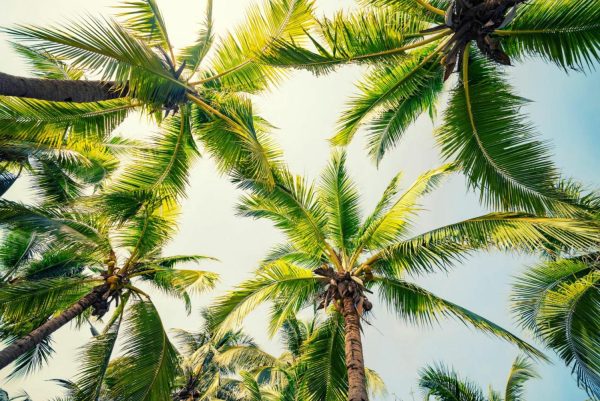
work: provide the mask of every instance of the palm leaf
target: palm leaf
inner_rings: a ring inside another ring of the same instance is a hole
[[[441,317],[452,317],[485,333],[499,338],[516,345],[529,355],[543,359],[547,359],[540,351],[501,327],[475,313],[437,296],[414,284],[390,278],[377,277],[373,280],[377,286],[380,299],[388,308],[392,312],[406,320],[422,324],[431,324]]]
[[[532,126],[519,111],[525,101],[514,94],[509,85],[501,78],[497,69],[478,56],[471,58],[467,68],[463,70],[462,82],[453,90],[449,104],[444,117],[444,123],[436,132],[444,156],[448,158],[454,157],[461,165],[467,175],[470,186],[482,190],[481,198],[484,202],[495,209],[510,209],[534,212],[557,211],[565,212],[571,209],[554,189],[557,173],[549,154],[547,145],[535,139],[535,135]]]
[[[332,140],[334,144],[345,145],[349,143],[361,125],[371,121],[369,139],[369,152],[378,163],[386,150],[392,147],[414,120],[426,110],[432,108],[442,89],[443,77],[443,69],[439,62],[439,50],[434,46],[428,46],[414,51],[394,64],[384,64],[380,67],[375,69],[358,85],[359,93],[348,104],[338,123],[338,130]]]
[[[117,365],[112,373],[114,381],[111,391],[126,400],[147,401],[162,401],[171,398],[171,390],[177,370],[177,354],[175,349],[168,339],[159,315],[153,304],[146,301],[140,301],[130,307],[126,322],[124,337],[123,353],[124,363]]]
[[[600,6],[595,0],[550,0],[548,1],[536,1],[523,6],[515,19],[508,27],[497,32],[501,39],[503,48],[510,56],[519,59],[524,59],[534,56],[555,64],[565,69],[573,69],[582,70],[594,68],[594,64],[600,60]]]
[[[519,356],[514,361],[510,371],[506,386],[504,401],[524,401],[524,384],[529,380],[533,378],[539,377],[535,371],[531,362],[525,357]]]
[[[432,396],[437,400],[442,401],[484,401],[486,400],[480,388],[474,383],[470,381],[460,379],[456,373],[442,364],[438,364],[424,369],[420,372],[419,386],[426,395],[426,399]]]
[[[300,398],[309,401],[337,401],[345,399],[348,391],[348,383],[345,357],[344,324],[341,315],[334,313],[323,323],[317,329],[306,342],[302,348],[300,362],[306,369],[302,377],[300,392]]]
[[[598,238],[597,230],[593,224],[570,219],[535,217],[526,214],[510,213],[491,213],[489,214],[429,231],[380,250],[371,260],[376,262],[379,258],[383,263],[379,265],[384,271],[388,265],[392,270],[388,274],[397,275],[404,271],[417,273],[447,266],[473,251],[495,249],[510,251],[539,252],[544,251],[554,254],[557,243],[566,248],[585,250],[596,245]]]
[[[230,88],[252,92],[264,89],[270,83],[277,82],[281,74],[276,69],[258,62],[261,57],[265,57],[273,52],[272,47],[277,40],[283,38],[287,40],[299,40],[314,22],[312,15],[313,3],[309,0],[272,0],[264,1],[261,7],[252,7],[246,14],[246,20],[231,33],[221,40],[216,47],[216,53],[211,62],[215,75],[206,80],[218,79],[221,84]]]
[[[514,286],[513,309],[521,325],[531,330],[559,355],[567,365],[571,366],[578,379],[579,384],[591,394],[597,394],[600,390],[600,340],[597,335],[600,330],[597,319],[600,315],[598,285],[600,275],[593,261],[597,255],[593,254],[588,257],[560,260],[540,265],[528,271],[518,279]]]
[[[316,295],[318,277],[314,275],[313,271],[282,262],[277,262],[258,271],[256,277],[246,281],[225,295],[218,298],[211,308],[212,325],[222,332],[227,329],[240,324],[242,320],[260,304],[269,301],[277,301],[283,297],[282,301],[285,302],[284,310],[280,310],[271,320],[270,329],[273,334],[289,317],[293,315]]]
[[[327,218],[328,236],[339,249],[350,250],[352,246],[352,240],[354,236],[358,231],[360,222],[359,205],[359,198],[358,191],[354,183],[348,175],[346,167],[346,154],[341,152],[335,152],[330,163],[321,175],[321,183],[319,187],[319,197],[321,202],[324,206]]]

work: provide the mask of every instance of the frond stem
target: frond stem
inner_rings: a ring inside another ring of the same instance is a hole
[[[426,1],[424,0],[415,0],[417,3],[429,11],[439,15],[441,16],[445,16],[445,11],[444,11],[433,6]]]

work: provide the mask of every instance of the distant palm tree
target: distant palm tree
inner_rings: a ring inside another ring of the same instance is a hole
[[[513,310],[515,317],[522,327],[532,331],[544,344],[555,351],[574,372],[580,386],[596,399],[600,398],[600,244],[586,252],[575,255],[564,253],[555,255],[552,259],[527,270],[517,278],[513,286]],[[577,198],[583,209],[587,210],[587,218],[600,229],[600,194],[592,192],[586,194],[578,184],[568,183],[565,187]]]
[[[458,161],[465,172],[471,186],[482,190],[482,200],[495,209],[506,208],[531,212],[564,211],[568,203],[563,194],[553,189],[558,173],[552,162],[547,144],[537,139],[533,125],[519,110],[528,102],[516,94],[499,65],[539,58],[566,70],[590,70],[600,59],[600,2],[593,0],[362,0],[363,7],[351,14],[340,13],[331,19],[323,18],[312,35],[313,45],[310,49],[292,41],[280,40],[278,51],[265,55],[264,60],[274,65],[307,69],[319,74],[327,73],[339,66],[352,63],[368,65],[369,69],[340,119],[337,132],[332,140],[335,145],[347,145],[363,125],[368,129],[368,146],[370,154],[378,163],[387,151],[396,145],[417,117],[427,112],[433,115],[444,94],[444,80],[458,67],[459,81],[450,92],[442,123],[435,135],[444,157]]]
[[[177,337],[183,341],[182,364],[183,376],[178,380],[184,384],[176,394],[174,400],[194,401],[216,399],[230,401],[342,401],[346,400],[347,380],[344,353],[343,321],[334,314],[322,323],[315,318],[308,321],[299,321],[295,317],[287,320],[280,329],[285,351],[278,357],[272,356],[258,348],[253,340],[239,331],[228,331],[221,335],[210,334],[210,316],[206,314],[208,326],[200,333],[178,332]],[[386,388],[377,374],[367,368],[367,389],[373,394],[382,394]]]
[[[12,79],[0,74],[0,93],[10,97],[0,97],[0,104],[13,101],[27,106],[19,112],[19,118],[33,118],[45,111],[44,122],[55,122],[90,117],[116,120],[136,110],[143,112],[161,124],[164,131],[161,152],[166,152],[159,165],[137,183],[137,187],[150,188],[181,154],[182,144],[193,142],[194,136],[205,145],[206,150],[217,157],[221,169],[243,174],[252,174],[272,183],[271,164],[277,154],[263,134],[269,125],[254,116],[248,95],[264,89],[281,76],[275,68],[256,63],[260,55],[270,52],[271,44],[278,38],[298,39],[313,23],[310,0],[285,0],[265,1],[263,7],[251,9],[242,25],[213,45],[212,1],[208,1],[206,17],[195,43],[177,52],[172,46],[164,20],[154,0],[124,1],[118,20],[89,16],[76,23],[49,28],[22,26],[5,29],[20,45],[58,61],[79,74],[101,77],[102,81],[43,78],[32,81],[22,78]],[[26,86],[15,91],[8,90],[13,80]],[[79,105],[75,102],[102,101],[94,104]],[[163,114],[173,116],[162,123]],[[37,101],[25,101],[31,96]]]
[[[256,182],[246,181],[245,185],[253,191],[239,205],[240,215],[271,219],[286,236],[288,242],[276,248],[257,271],[255,278],[246,281],[218,300],[211,309],[215,326],[221,331],[239,323],[259,304],[266,301],[276,301],[271,313],[270,333],[274,334],[285,321],[303,307],[316,301],[321,309],[331,306],[344,318],[345,354],[349,386],[348,397],[349,401],[363,401],[367,400],[361,332],[361,318],[374,307],[366,295],[375,290],[381,301],[401,318],[422,323],[429,323],[443,316],[453,316],[481,330],[513,342],[531,354],[540,355],[534,348],[505,330],[476,314],[437,296],[407,280],[408,276],[441,270],[477,250],[499,249],[532,252],[544,250],[553,241],[578,249],[584,249],[598,240],[599,233],[594,226],[571,219],[534,216],[522,213],[493,213],[463,221],[413,236],[408,235],[413,215],[419,210],[418,200],[437,186],[442,178],[453,171],[453,166],[447,165],[424,174],[399,197],[398,177],[393,179],[372,213],[364,219],[361,218],[358,190],[346,172],[344,153],[335,153],[330,164],[325,170],[317,187],[283,169],[276,172],[277,180],[274,189],[269,189]],[[316,383],[320,372],[314,368]]]
[[[524,385],[528,380],[538,377],[530,361],[523,357],[517,357],[513,363],[507,381],[503,395],[490,387],[486,397],[478,385],[468,380],[464,380],[460,379],[456,372],[446,367],[442,364],[426,368],[421,371],[419,383],[419,387],[424,391],[426,400],[447,401],[525,401],[524,394]]]

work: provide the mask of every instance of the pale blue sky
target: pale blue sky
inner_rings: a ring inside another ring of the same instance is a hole
[[[441,326],[427,329],[401,323],[376,303],[373,326],[365,328],[366,363],[382,375],[391,393],[405,401],[419,400],[423,399],[416,389],[417,370],[437,360],[450,364],[486,388],[489,383],[501,390],[511,363],[518,353],[514,347],[476,332],[456,322],[444,321]],[[211,160],[201,160],[193,169],[189,197],[184,201],[180,232],[168,249],[172,254],[201,253],[221,258],[221,264],[204,266],[222,274],[222,283],[214,293],[197,298],[196,307],[205,306],[211,298],[247,277],[267,250],[282,238],[269,223],[238,218],[232,211],[239,193],[225,178],[218,176]],[[555,67],[529,61],[526,65],[507,69],[520,94],[536,102],[526,108],[547,140],[552,141],[558,164],[566,176],[574,176],[592,186],[598,187],[600,138],[596,132],[600,122],[600,74],[566,74]],[[316,78],[305,72],[295,72],[279,87],[255,100],[259,112],[280,129],[274,135],[284,149],[287,160],[294,171],[315,177],[328,160],[329,150],[327,139],[332,133],[338,115],[361,73],[359,67],[349,67],[329,76]],[[495,253],[476,255],[451,272],[420,279],[429,289],[520,334],[508,312],[511,278],[535,260],[530,257]],[[371,208],[392,176],[403,169],[407,184],[420,173],[441,164],[431,133],[434,126],[428,118],[421,118],[397,149],[389,153],[377,170],[366,156],[363,134],[349,148],[349,168],[364,194],[364,209]],[[1,27],[17,23],[45,24],[81,15],[85,12],[109,14],[107,6],[117,4],[114,0],[79,1],[75,0],[2,0]],[[55,337],[58,355],[45,370],[22,380],[0,385],[13,392],[25,389],[38,401],[43,401],[59,394],[59,389],[47,379],[71,377],[77,370],[76,359],[77,348],[90,336],[86,329],[80,332],[64,329]],[[454,177],[424,202],[427,210],[414,228],[421,230],[484,213],[473,194],[467,194],[462,177]],[[531,401],[581,401],[586,398],[560,360],[553,357],[554,365],[541,364],[537,367],[543,378],[527,384],[527,399]],[[176,46],[187,44],[202,16],[203,0],[159,0]],[[241,18],[244,9],[259,0],[215,0],[215,20],[218,31],[223,31]],[[168,327],[195,329],[200,325],[198,313],[186,316],[181,303],[160,297],[158,302]],[[245,327],[270,351],[279,352],[277,340],[269,340],[265,334],[265,320],[261,309],[247,320]],[[6,45],[6,38],[0,38],[0,72],[22,73],[22,64]],[[133,117],[118,130],[122,134],[143,138],[152,128]],[[351,0],[321,0],[316,2],[325,14],[353,5]],[[23,182],[9,193],[12,198],[28,199]]]

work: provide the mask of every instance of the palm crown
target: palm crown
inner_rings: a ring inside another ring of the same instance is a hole
[[[520,356],[515,359],[511,367],[503,394],[499,393],[490,387],[486,397],[478,385],[469,380],[461,379],[455,371],[441,364],[427,367],[421,371],[420,375],[419,386],[423,391],[427,400],[446,401],[462,400],[477,401],[524,401],[524,386],[528,380],[538,377],[531,363],[527,358]]]
[[[467,175],[470,185],[482,191],[482,199],[495,209],[506,208],[531,212],[566,211],[570,208],[567,196],[554,188],[558,173],[551,160],[547,144],[537,139],[533,124],[519,111],[526,103],[503,77],[505,71],[497,65],[536,57],[565,69],[586,70],[599,60],[600,32],[600,6],[596,0],[538,0],[526,2],[519,0],[364,0],[365,8],[354,14],[339,13],[332,19],[323,18],[312,35],[313,51],[292,41],[278,41],[278,51],[265,57],[265,61],[274,65],[307,69],[317,73],[326,73],[341,65],[352,63],[366,64],[370,69],[358,86],[358,92],[349,102],[339,121],[338,130],[332,141],[338,145],[348,144],[362,125],[368,129],[368,145],[371,156],[378,162],[390,148],[396,145],[416,118],[427,111],[433,114],[443,93],[443,81],[457,66],[460,80],[451,91],[441,124],[434,134],[444,157],[456,160]]]
[[[217,41],[212,28],[212,2],[209,0],[205,21],[194,44],[178,51],[172,46],[164,20],[154,0],[123,2],[119,19],[88,17],[67,25],[48,28],[22,26],[6,29],[20,44],[82,76],[100,77],[116,98],[93,103],[69,103],[40,100],[31,101],[6,97],[0,98],[0,103],[18,102],[20,107],[10,118],[29,118],[40,124],[64,125],[66,121],[75,121],[86,128],[101,121],[119,122],[134,110],[140,110],[154,117],[161,126],[162,131],[155,146],[156,156],[149,162],[154,165],[141,176],[131,177],[130,187],[151,189],[165,180],[164,175],[178,166],[182,155],[193,147],[194,137],[204,144],[208,152],[216,156],[221,169],[244,175],[249,174],[272,183],[269,173],[277,154],[263,134],[269,126],[253,115],[251,102],[246,94],[262,90],[279,78],[278,69],[257,63],[259,57],[270,52],[271,45],[277,37],[296,38],[312,25],[311,2],[304,0],[284,0],[270,1],[248,13],[247,20],[232,33]],[[181,193],[182,187],[173,182],[170,190]],[[52,79],[73,77],[51,75]]]
[[[408,276],[443,269],[475,250],[502,249],[532,252],[545,250],[555,241],[572,248],[583,249],[593,246],[598,234],[593,225],[563,218],[535,217],[520,213],[493,213],[453,224],[413,236],[407,236],[412,217],[418,210],[418,199],[436,187],[443,177],[453,171],[453,166],[447,165],[423,174],[404,194],[398,195],[398,176],[391,182],[373,212],[362,220],[360,214],[358,191],[345,170],[345,154],[337,152],[316,187],[284,170],[279,171],[274,189],[267,189],[255,183],[246,182],[255,192],[243,199],[238,211],[241,215],[270,219],[284,232],[289,242],[274,249],[257,272],[256,276],[218,300],[213,311],[216,326],[224,328],[237,324],[258,304],[265,301],[274,301],[271,317],[270,330],[273,334],[288,317],[310,303],[317,302],[322,309],[330,305],[344,315],[347,345],[346,359],[353,354],[348,347],[349,330],[359,331],[361,316],[373,307],[366,294],[376,291],[380,300],[401,317],[415,322],[428,323],[442,316],[454,316],[484,331],[516,343],[529,353],[539,355],[536,350],[510,333],[478,315],[435,295],[407,280]],[[347,359],[348,366],[360,370],[360,363]],[[352,341],[360,345],[360,334]],[[357,349],[360,359],[362,351]]]

